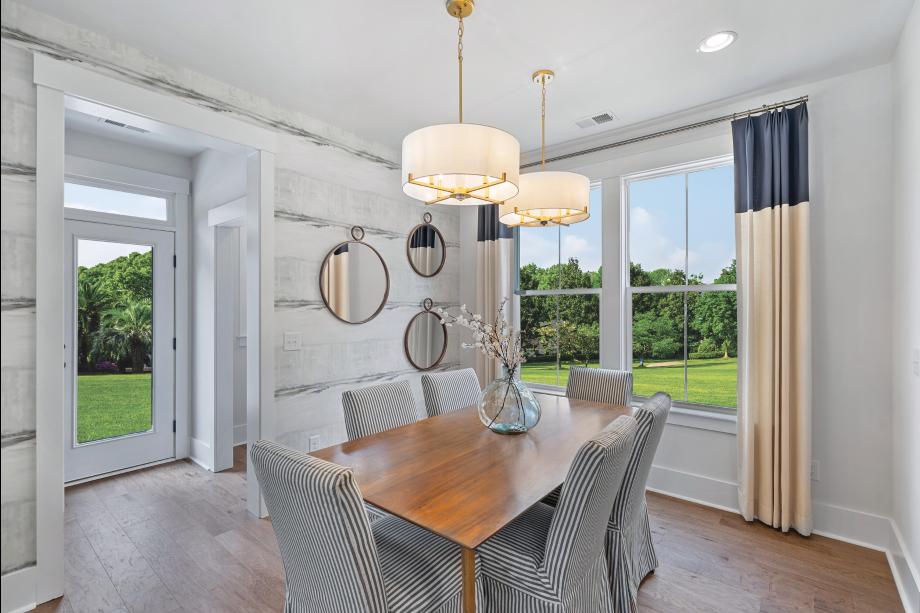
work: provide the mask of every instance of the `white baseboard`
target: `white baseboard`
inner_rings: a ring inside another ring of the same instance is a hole
[[[190,438],[190,451],[189,458],[194,462],[206,470],[213,471],[211,450],[209,444],[199,439],[194,438]]]
[[[903,605],[907,613],[920,613],[920,572],[911,558],[897,524],[892,520],[890,524],[890,548],[886,553]]]
[[[234,427],[233,441],[233,445],[236,446],[247,443],[247,423],[236,425]]]
[[[818,501],[813,501],[813,532],[822,536],[881,551],[888,551],[890,546],[891,520],[886,517]]]
[[[732,512],[738,512],[737,499],[737,484],[732,482],[662,466],[653,465],[647,483],[647,489],[673,497]]]
[[[890,518],[826,503],[813,501],[814,534],[885,552],[906,613],[920,613],[920,574],[910,558],[897,525]],[[737,513],[737,484],[731,482],[667,467],[653,465],[646,488],[654,492],[726,511]]]
[[[0,613],[20,613],[32,610],[36,607],[36,567],[32,566],[8,573],[2,576],[2,581],[0,601]]]

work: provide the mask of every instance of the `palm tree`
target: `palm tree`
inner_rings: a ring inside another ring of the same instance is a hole
[[[133,373],[142,373],[146,359],[150,352],[152,341],[152,308],[150,302],[134,302],[122,308],[113,308],[103,312],[100,327],[94,338],[94,352],[103,353],[117,357],[130,356]]]
[[[111,297],[104,291],[100,282],[96,279],[84,274],[85,268],[80,268],[78,276],[77,299],[78,303],[77,321],[78,327],[78,359],[79,369],[92,370],[92,351],[93,337],[99,327],[101,315],[111,304]]]

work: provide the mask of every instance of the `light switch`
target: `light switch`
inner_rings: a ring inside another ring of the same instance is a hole
[[[299,351],[301,347],[301,337],[300,333],[286,332],[283,336],[283,351]]]
[[[912,358],[913,374],[918,377],[920,377],[920,348],[914,347],[912,353]]]
[[[314,451],[320,449],[321,446],[320,437],[319,435],[314,435],[309,437],[309,451]]]

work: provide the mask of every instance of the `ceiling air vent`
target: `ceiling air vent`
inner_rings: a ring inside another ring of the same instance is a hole
[[[103,118],[100,120],[104,123],[117,127],[134,131],[140,133],[149,133],[149,130],[127,124],[109,119]]]
[[[617,117],[613,112],[605,111],[577,120],[576,123],[580,128],[589,128],[613,122],[619,119]]]

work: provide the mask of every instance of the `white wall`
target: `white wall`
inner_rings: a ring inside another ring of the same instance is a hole
[[[891,458],[890,299],[894,287],[889,257],[892,234],[891,178],[891,67],[886,65],[842,76],[724,103],[603,137],[608,142],[801,95],[809,94],[813,270],[814,459],[820,463],[820,480],[813,484],[816,529],[884,546],[888,537],[888,519],[892,510]],[[605,366],[619,367],[619,221],[620,177],[625,174],[732,153],[729,123],[722,124],[571,159],[551,165],[555,169],[575,170],[603,182],[604,279],[602,360]],[[650,481],[650,487],[728,507],[736,508],[737,454],[733,424],[715,423],[712,430],[689,427],[685,416],[675,415],[666,429]],[[599,143],[599,139],[551,148],[547,157]],[[464,232],[464,242],[476,237]]]
[[[914,611],[920,611],[920,483],[920,368],[916,361],[920,355],[920,115],[920,4],[915,3],[902,35],[893,63],[894,79],[894,143],[893,154],[894,184],[894,233],[891,251],[895,284],[891,313],[893,395],[892,400],[893,464],[893,518],[901,537],[900,547],[892,548],[901,579]]]
[[[192,179],[192,159],[187,157],[111,139],[95,134],[67,128],[65,132],[65,150],[67,154],[99,161],[186,179]]]
[[[192,398],[190,414],[191,457],[200,464],[210,469],[223,470],[232,464],[232,455],[228,455],[227,450],[215,448],[215,412],[217,405],[215,367],[216,350],[215,345],[215,290],[216,260],[218,253],[215,228],[208,224],[208,210],[246,196],[246,157],[208,149],[193,159],[191,240],[192,244],[191,282],[192,314]]]

